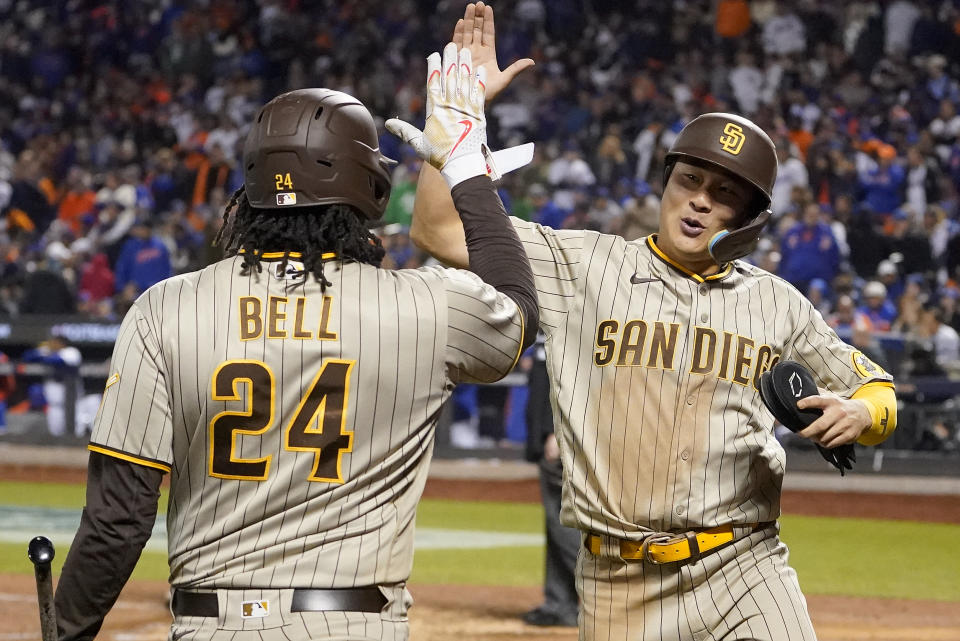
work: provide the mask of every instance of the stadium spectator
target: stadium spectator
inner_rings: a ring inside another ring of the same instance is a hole
[[[812,279],[819,279],[825,282],[831,282],[838,272],[840,259],[839,249],[830,226],[822,221],[821,206],[814,201],[805,206],[801,220],[794,225],[785,233],[780,247],[781,258],[779,274],[802,291],[806,290]]]
[[[19,303],[19,314],[43,314],[47,315],[72,314],[77,310],[73,292],[60,270],[53,266],[48,258],[44,257],[36,263],[35,268],[28,273],[23,285],[23,293]]]
[[[944,287],[941,291],[939,301],[943,314],[942,322],[949,325],[960,333],[960,290],[952,287]]]
[[[755,114],[759,106],[764,85],[765,77],[756,64],[754,54],[748,50],[741,50],[736,55],[736,65],[730,71],[728,80],[740,111],[751,117]]]
[[[718,38],[721,49],[728,58],[731,52],[735,51],[737,46],[742,42],[741,38],[748,32],[752,25],[751,20],[750,6],[746,0],[719,0],[715,5],[715,11],[714,30]]]
[[[48,430],[52,436],[61,436],[66,433],[67,423],[67,403],[72,402],[76,405],[83,397],[81,381],[78,375],[79,368],[82,363],[82,355],[79,349],[71,344],[65,337],[54,335],[34,348],[25,352],[20,360],[26,363],[42,363],[53,367],[53,371],[44,377],[41,389]],[[77,420],[74,427],[75,435],[80,436],[89,426]],[[74,419],[79,418],[75,412]]]
[[[629,178],[632,174],[632,166],[628,161],[618,127],[611,127],[600,141],[590,165],[600,185],[612,186],[622,179]]]
[[[548,180],[551,186],[555,190],[554,201],[560,208],[570,210],[574,209],[574,191],[591,186],[596,182],[596,178],[591,168],[582,157],[581,153],[576,143],[568,142],[562,154],[550,163],[548,174]]]
[[[775,219],[792,213],[799,214],[799,211],[794,211],[794,191],[799,189],[805,192],[809,186],[809,173],[805,164],[795,155],[793,147],[787,138],[782,137],[776,141],[779,166],[776,180],[773,188],[771,208]]]
[[[876,271],[876,280],[880,282],[886,287],[887,297],[890,301],[896,304],[905,289],[905,285],[896,264],[892,261],[887,259],[880,262]]]
[[[871,321],[868,317],[857,308],[852,298],[848,295],[842,295],[838,297],[834,312],[827,317],[828,324],[835,329],[839,336],[860,350],[869,358],[883,367],[887,367],[887,356],[880,343],[875,336]]]
[[[90,188],[91,177],[88,171],[79,166],[72,166],[68,172],[58,205],[57,216],[77,237],[83,233],[83,220],[94,215],[96,196],[95,192]]]
[[[132,227],[130,236],[124,244],[116,264],[115,279],[117,290],[124,290],[131,287],[138,295],[154,284],[172,275],[172,271],[169,252],[165,244],[154,234],[154,222],[147,215],[137,219]]]
[[[781,0],[776,3],[775,15],[766,21],[762,29],[762,41],[764,52],[771,56],[790,56],[804,53],[806,49],[806,30],[805,26],[798,16],[791,9],[790,4]]]
[[[957,234],[958,228],[958,222],[950,219],[942,206],[932,205],[927,208],[924,217],[924,234],[929,240],[931,251],[931,255],[934,265],[938,268],[945,267],[947,247],[951,237]]]
[[[903,334],[915,331],[920,322],[921,313],[928,301],[929,295],[925,286],[923,277],[916,275],[911,275],[907,280],[902,295],[897,299],[897,317],[891,326],[891,330]]]
[[[880,281],[870,281],[863,287],[863,296],[864,302],[857,310],[869,320],[871,330],[885,332],[890,330],[891,326],[897,315],[896,307],[887,297],[886,287]]]
[[[868,331],[872,329],[871,323],[868,317],[859,310],[851,296],[845,294],[838,297],[833,311],[826,319],[829,325],[840,334],[849,334],[855,329]]]
[[[939,103],[939,111],[937,117],[930,122],[929,129],[941,159],[949,157],[950,149],[960,136],[960,116],[957,112],[956,98],[942,98]]]
[[[827,282],[819,278],[815,278],[810,281],[807,289],[805,293],[807,297],[813,305],[816,310],[826,319],[832,310],[832,305],[830,295],[829,286]]]
[[[903,167],[896,162],[897,151],[891,144],[879,143],[873,146],[876,161],[864,160],[864,165],[859,174],[860,186],[864,194],[863,202],[880,220],[884,220],[898,208],[902,202],[901,192],[905,179],[905,173]]]
[[[943,322],[945,312],[937,305],[931,304],[924,308],[921,313],[917,333],[920,338],[929,342],[929,348],[936,364],[944,373],[952,374],[960,371],[960,336],[954,328]]]
[[[918,273],[925,273],[933,270],[935,266],[929,237],[923,233],[922,223],[906,208],[898,208],[893,214],[889,222],[890,234],[887,240],[887,246],[891,254],[896,253],[902,258],[902,269],[905,274]]]
[[[104,301],[109,301],[115,292],[115,276],[109,266],[106,254],[99,252],[92,256],[90,260],[82,267],[78,288],[79,310],[95,316],[101,316],[103,312],[101,306]]]
[[[36,152],[28,149],[21,153],[14,167],[11,191],[7,214],[7,225],[29,235],[42,235],[57,216],[53,203],[55,197],[53,184],[42,168],[42,160]]]
[[[528,194],[533,205],[532,220],[542,225],[548,226],[559,229],[569,212],[560,208],[554,201],[547,190],[542,184],[534,183],[528,188]]]
[[[900,56],[906,55],[909,51],[911,38],[916,21],[920,18],[921,13],[915,2],[908,0],[895,0],[888,5],[884,16],[885,24],[885,33],[884,50],[887,55]]]
[[[928,205],[933,205],[939,201],[941,192],[940,181],[943,173],[935,159],[926,155],[916,146],[911,146],[907,151],[906,202],[910,208],[918,217],[922,217],[927,210]]]

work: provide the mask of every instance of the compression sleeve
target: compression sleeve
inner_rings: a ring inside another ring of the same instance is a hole
[[[882,382],[867,383],[852,394],[851,398],[863,402],[869,410],[872,420],[870,428],[859,437],[857,442],[863,445],[877,445],[886,439],[896,428],[897,418],[897,407],[895,393],[891,384]]]
[[[87,641],[95,638],[107,613],[115,602],[138,560],[142,550],[152,531],[157,512],[160,486],[163,474],[160,470],[97,453],[91,452],[88,465],[86,500],[79,529],[70,548],[59,579],[54,600],[58,623],[58,641]]]
[[[451,192],[456,207],[463,223],[471,271],[500,292],[509,297],[517,304],[522,315],[524,331],[522,340],[523,350],[533,344],[538,330],[539,318],[539,308],[531,266],[519,238],[489,177],[477,176],[457,184]]]

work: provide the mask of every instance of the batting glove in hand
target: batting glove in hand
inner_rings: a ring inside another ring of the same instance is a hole
[[[760,379],[760,387],[761,397],[766,407],[778,421],[793,432],[799,432],[811,424],[824,413],[819,408],[802,410],[797,407],[797,400],[819,393],[811,373],[799,363],[792,361],[780,361],[769,371],[762,373]],[[830,449],[817,445],[818,450],[824,459],[838,469],[843,477],[845,470],[851,470],[856,458],[853,444],[849,443]]]
[[[487,147],[486,122],[484,111],[486,70],[482,66],[474,71],[469,49],[458,49],[452,41],[444,48],[442,57],[436,52],[427,57],[427,86],[426,121],[423,131],[400,119],[389,119],[385,124],[387,129],[412,147],[419,157],[439,170],[450,187],[475,176],[488,175],[496,181],[503,173],[527,164],[533,157],[533,143],[493,153]],[[497,164],[503,164],[502,172],[497,169]]]

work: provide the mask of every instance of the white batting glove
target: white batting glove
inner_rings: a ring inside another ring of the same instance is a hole
[[[391,118],[384,124],[389,131],[413,147],[418,156],[439,170],[450,187],[478,175],[488,175],[496,181],[501,174],[495,166],[502,161],[505,167],[504,173],[528,163],[533,157],[533,143],[492,154],[487,146],[484,104],[486,70],[482,67],[473,70],[470,49],[457,50],[455,43],[448,43],[444,49],[442,59],[439,53],[433,53],[427,59],[427,82],[426,123],[423,131],[404,121]]]

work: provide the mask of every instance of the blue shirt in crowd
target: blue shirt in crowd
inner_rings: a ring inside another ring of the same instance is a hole
[[[164,243],[160,240],[153,237],[146,239],[131,237],[124,245],[118,258],[115,271],[117,291],[121,290],[132,281],[141,293],[154,284],[172,276],[172,268],[169,253]]]
[[[782,241],[781,252],[780,275],[792,284],[804,291],[811,280],[819,278],[828,283],[835,277],[839,268],[839,252],[835,237],[829,226],[823,223],[818,223],[811,227],[802,222],[796,224],[787,231]]]

